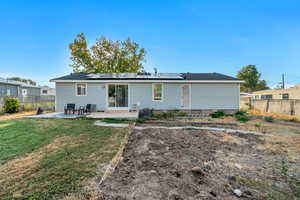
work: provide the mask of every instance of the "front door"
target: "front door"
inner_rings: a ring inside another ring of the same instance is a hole
[[[107,98],[108,105],[108,109],[117,110],[128,109],[128,85],[126,84],[109,84],[108,87],[108,95],[107,93],[108,100]]]
[[[182,85],[181,90],[181,108],[184,109],[190,109],[190,85]]]

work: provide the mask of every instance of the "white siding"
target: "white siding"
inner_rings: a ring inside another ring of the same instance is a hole
[[[85,96],[76,96],[75,83],[56,83],[56,110],[62,111],[63,110],[65,105],[69,103],[75,103],[77,108],[80,106],[86,106],[86,104],[96,104],[96,109],[99,110],[104,110],[106,106],[105,101],[106,97],[106,93],[105,84],[92,83],[88,83],[87,86],[87,95]]]
[[[232,83],[224,84],[216,84],[194,83],[191,86],[191,109],[197,110],[214,109],[239,109],[239,84]],[[129,109],[134,104],[140,103],[140,108],[151,108],[163,110],[172,109],[181,109],[181,85],[184,84],[170,83],[163,83],[163,101],[152,101],[152,83],[129,83]],[[76,96],[75,91],[75,83],[56,83],[56,110],[62,110],[67,103],[75,103],[77,107],[86,105],[87,104],[96,104],[96,110],[106,110],[106,83],[87,83],[87,96]]]
[[[239,84],[192,84],[191,87],[191,97],[192,99],[191,104],[192,104],[191,108],[196,110],[201,109],[239,109]]]

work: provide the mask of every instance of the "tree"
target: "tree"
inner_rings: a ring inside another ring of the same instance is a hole
[[[106,38],[102,37],[96,39],[96,43],[89,48],[88,43],[83,33],[79,33],[76,37],[73,43],[69,44],[69,48],[71,52],[71,59],[73,63],[70,65],[73,69],[74,72],[104,73],[123,72],[143,72],[144,70],[142,63],[145,59],[145,52],[144,48],[140,48],[138,44],[134,42],[129,38],[124,41],[113,41]]]
[[[269,89],[265,80],[260,80],[261,75],[257,70],[256,66],[254,65],[248,65],[244,67],[238,72],[237,77],[238,78],[245,81],[245,83],[242,83],[241,86],[241,91],[244,92],[252,92],[260,90]]]
[[[12,77],[8,78],[8,80],[12,80],[21,82],[32,85],[36,85],[37,83],[34,81],[30,79],[26,79],[18,77]]]

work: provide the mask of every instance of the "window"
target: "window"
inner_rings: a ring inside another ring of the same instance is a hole
[[[42,94],[45,94],[46,95],[48,91],[46,90],[42,90]]]
[[[162,95],[163,97],[162,91],[163,93],[162,88],[162,83],[156,83],[152,85],[153,101],[162,101]]]
[[[272,99],[274,97],[272,95],[268,94],[266,95],[261,95],[261,99]]]
[[[289,99],[289,94],[287,93],[283,94],[282,95],[282,99]]]
[[[7,96],[10,96],[11,94],[11,90],[9,89],[7,89]]]
[[[22,89],[22,94],[23,96],[27,96],[27,89]]]
[[[80,83],[76,84],[76,95],[79,96],[86,96],[87,92],[87,85],[85,84]]]

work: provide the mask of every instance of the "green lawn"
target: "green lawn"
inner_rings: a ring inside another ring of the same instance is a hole
[[[80,119],[17,119],[19,120],[0,121],[0,199],[11,199],[15,198],[22,199],[53,199],[60,198],[70,193],[75,193],[81,190],[83,182],[96,175],[101,175],[101,171],[97,170],[97,166],[108,163],[117,152],[121,143],[128,132],[128,129],[112,128],[93,126],[94,120]]]

